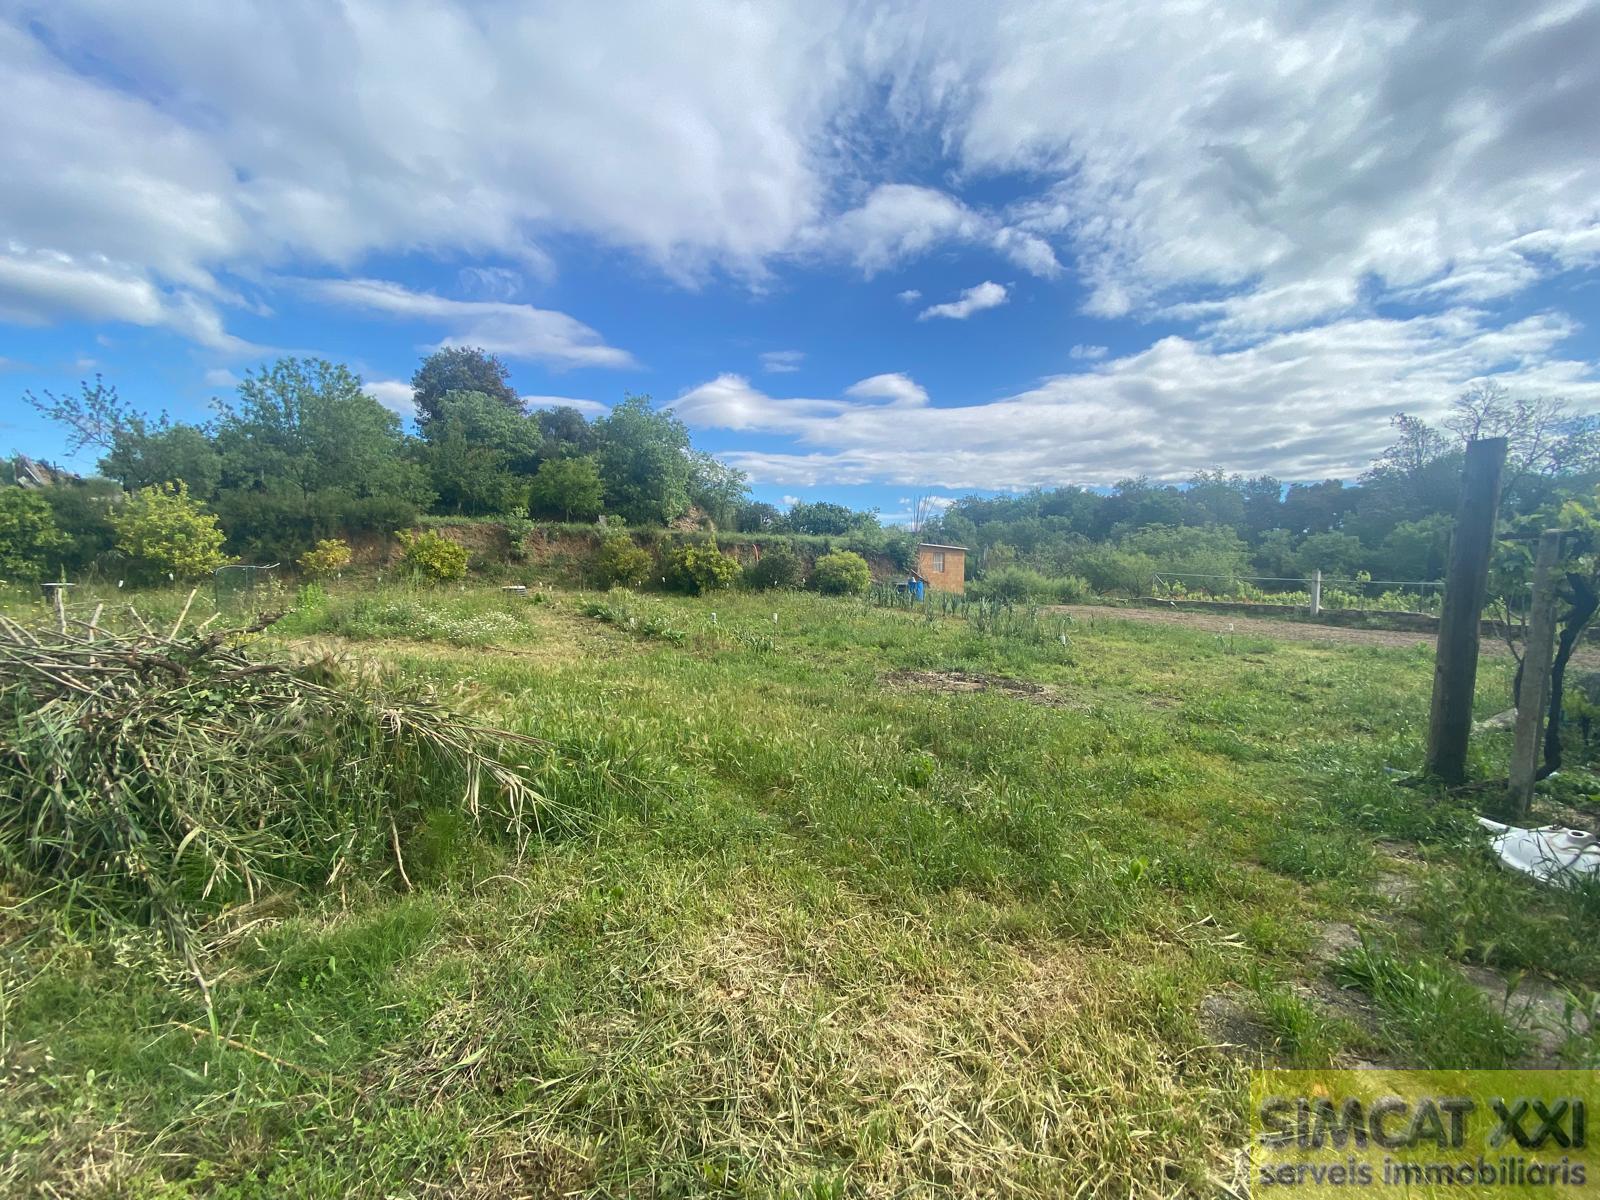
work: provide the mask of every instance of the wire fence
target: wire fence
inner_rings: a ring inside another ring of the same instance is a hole
[[[1178,572],[1156,572],[1151,579],[1151,594],[1153,598],[1217,600],[1301,607],[1313,612],[1328,609],[1348,609],[1437,615],[1442,604],[1443,582],[1436,580],[1381,580],[1359,575],[1351,578],[1315,574],[1309,579],[1302,577],[1259,577]]]

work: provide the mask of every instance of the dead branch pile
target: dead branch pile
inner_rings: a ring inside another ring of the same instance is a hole
[[[504,756],[542,754],[538,739],[481,726],[453,714],[424,694],[397,695],[322,666],[298,666],[257,656],[251,639],[271,618],[248,630],[210,633],[153,630],[138,615],[120,632],[100,627],[97,619],[29,628],[0,616],[0,876],[20,883],[23,892],[163,923],[181,942],[196,912],[255,897],[265,889],[329,883],[351,867],[379,863],[406,883],[400,833],[431,807],[456,803],[524,846],[549,807],[524,770]]]

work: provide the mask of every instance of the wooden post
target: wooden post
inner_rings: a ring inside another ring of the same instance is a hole
[[[1321,609],[1322,573],[1320,569],[1316,569],[1313,577],[1311,590],[1310,609],[1312,616],[1320,615]]]
[[[1556,622],[1556,569],[1560,552],[1561,530],[1545,530],[1540,537],[1533,578],[1528,631],[1525,645],[1510,772],[1509,804],[1514,816],[1525,816],[1530,809],[1541,744],[1542,721],[1547,708]]]
[[[1464,783],[1478,660],[1481,611],[1486,598],[1488,569],[1498,507],[1501,475],[1507,450],[1506,438],[1489,438],[1467,443],[1460,498],[1453,532],[1438,635],[1425,771],[1451,785]]]

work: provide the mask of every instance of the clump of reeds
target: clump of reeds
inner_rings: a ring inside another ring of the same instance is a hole
[[[523,848],[550,805],[508,757],[545,743],[464,720],[422,693],[400,694],[322,664],[296,665],[259,656],[251,639],[271,618],[242,631],[182,632],[183,617],[168,631],[153,629],[130,609],[128,625],[108,630],[96,614],[89,622],[59,618],[36,628],[0,619],[0,870],[25,892],[162,924],[182,944],[196,915],[279,888],[328,884],[353,867],[380,863],[408,887],[399,831],[429,807],[460,803],[476,822],[491,821]]]

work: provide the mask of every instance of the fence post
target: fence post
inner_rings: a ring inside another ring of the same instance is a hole
[[[1561,530],[1545,530],[1540,537],[1533,578],[1528,631],[1525,646],[1509,780],[1509,804],[1514,816],[1525,816],[1530,809],[1542,738],[1542,722],[1547,710],[1556,622],[1556,567],[1560,552]]]
[[[1313,576],[1311,592],[1310,609],[1312,616],[1320,615],[1321,609],[1322,573],[1320,569],[1316,569]]]
[[[1488,438],[1467,443],[1460,497],[1452,536],[1438,635],[1425,770],[1449,785],[1464,783],[1478,660],[1481,612],[1486,596],[1489,560],[1492,548],[1507,438]]]

